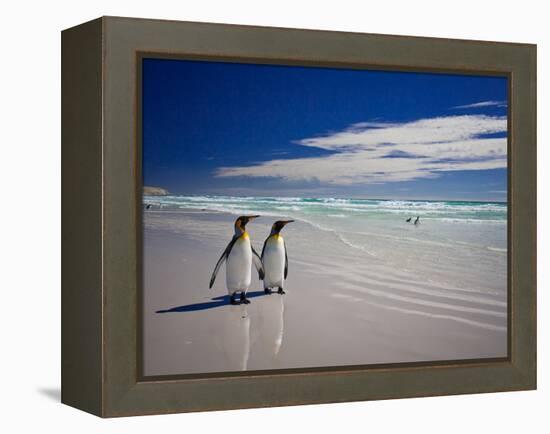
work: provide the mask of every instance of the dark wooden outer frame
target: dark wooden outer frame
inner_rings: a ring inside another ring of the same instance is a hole
[[[62,32],[62,402],[103,417],[332,402],[529,389],[536,389],[536,49],[533,45],[242,26],[104,17]],[[137,116],[138,63],[143,53],[169,57],[230,59],[260,63],[267,63],[506,75],[509,79],[509,341],[508,359],[434,364],[411,364],[272,373],[244,373],[238,376],[206,376],[202,378],[148,380],[141,378],[137,354],[140,338],[138,315],[140,262],[138,250],[140,187]]]

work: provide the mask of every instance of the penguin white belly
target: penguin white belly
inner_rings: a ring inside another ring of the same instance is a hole
[[[228,291],[230,295],[237,291],[247,292],[251,282],[252,252],[250,241],[247,236],[241,236],[234,244],[227,259],[226,268],[226,283]]]
[[[266,244],[264,252],[263,263],[265,275],[264,280],[264,288],[283,287],[284,283],[285,251],[284,241],[282,236],[278,236],[273,236],[269,238]]]

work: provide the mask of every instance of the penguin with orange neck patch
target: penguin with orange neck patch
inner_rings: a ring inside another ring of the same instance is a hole
[[[260,280],[264,278],[264,272],[260,257],[251,244],[249,235],[246,230],[246,226],[249,221],[258,217],[258,215],[242,216],[237,219],[234,224],[235,232],[233,237],[219,259],[215,267],[210,280],[209,288],[212,288],[221,265],[226,261],[226,284],[231,304],[250,303],[246,295],[251,283],[251,268],[253,263],[258,272]],[[239,293],[240,295],[240,302],[236,300]]]
[[[285,225],[295,220],[283,220],[274,222],[270,234],[265,241],[262,251],[261,258],[264,269],[264,293],[271,294],[273,288],[278,288],[278,294],[285,294],[284,287],[284,283],[288,273],[288,256],[285,241],[280,233]]]

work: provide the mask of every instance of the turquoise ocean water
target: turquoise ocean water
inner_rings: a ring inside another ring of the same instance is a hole
[[[185,209],[202,209],[216,211],[235,213],[257,212],[275,216],[289,216],[306,219],[312,219],[329,217],[338,218],[360,218],[401,220],[410,216],[420,216],[422,220],[432,220],[444,222],[469,223],[506,223],[507,217],[507,204],[499,202],[439,201],[415,200],[350,199],[334,198],[263,197],[201,196],[146,196],[143,202],[166,207]]]

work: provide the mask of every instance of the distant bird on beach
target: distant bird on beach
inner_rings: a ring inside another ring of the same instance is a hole
[[[406,219],[406,222],[411,222],[412,217],[408,217],[410,218]]]
[[[414,225],[418,225],[420,223],[420,219],[418,215],[415,221],[414,220]]]
[[[224,261],[227,261],[226,266],[226,282],[231,304],[250,303],[246,295],[251,283],[251,267],[253,262],[258,272],[260,280],[264,278],[264,272],[261,260],[258,254],[252,246],[248,232],[246,230],[246,225],[249,221],[258,217],[258,215],[242,216],[236,219],[234,226],[235,232],[233,237],[217,262],[211,277],[209,288],[212,288],[219,270]],[[240,302],[237,301],[237,296],[240,292]]]
[[[270,235],[265,240],[261,254],[261,258],[264,269],[264,293],[271,294],[273,288],[278,287],[278,294],[285,294],[284,287],[284,283],[288,273],[288,257],[285,242],[280,232],[286,224],[293,222],[295,220],[281,220],[274,223],[272,227]]]
[[[153,206],[151,204],[147,204],[146,207],[147,211],[148,210]]]

